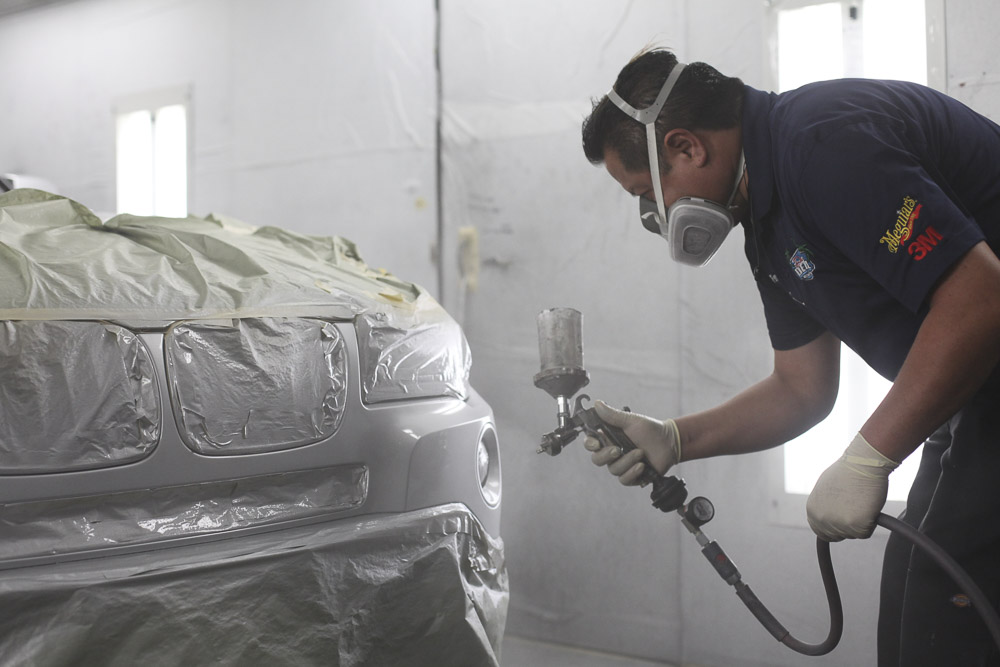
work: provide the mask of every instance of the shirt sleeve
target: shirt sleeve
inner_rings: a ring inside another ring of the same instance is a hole
[[[777,285],[769,281],[765,278],[756,281],[764,309],[765,319],[772,348],[779,351],[791,350],[806,344],[817,338],[824,332],[825,328],[809,315],[804,308],[797,303]]]
[[[948,269],[984,236],[979,226],[945,190],[949,187],[936,173],[933,156],[917,141],[908,136],[903,123],[869,121],[845,126],[822,138],[802,161],[799,183],[793,203],[802,219],[811,220],[821,234],[853,263],[871,276],[890,294],[911,312],[918,312],[938,281]]]

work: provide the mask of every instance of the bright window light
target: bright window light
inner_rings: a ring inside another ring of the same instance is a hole
[[[847,69],[859,67],[865,77],[907,80],[927,84],[926,22],[924,0],[865,0],[861,2],[822,2],[778,11],[778,86],[781,91],[790,90],[810,82],[845,77]],[[840,391],[836,405],[826,420],[784,447],[785,470],[784,486],[786,493],[809,494],[819,476],[843,451],[884,397],[891,384],[872,370],[849,348],[842,345]],[[919,448],[890,477],[889,500],[905,500],[919,463]],[[851,29],[845,29],[844,16],[853,16]]]
[[[148,110],[122,114],[117,118],[117,212],[127,212],[137,215],[151,215],[153,211],[153,157],[152,114]]]
[[[889,382],[870,369],[859,357],[844,345],[842,350],[839,398],[831,414],[821,423],[805,434],[785,445],[785,490],[789,493],[809,494],[822,471],[837,459],[863,424],[879,405],[891,386]],[[915,475],[919,462],[919,451],[905,459],[901,466],[890,475],[889,499],[904,500]]]
[[[184,104],[175,104],[152,109],[132,111],[118,115],[116,144],[117,162],[117,212],[138,215],[153,215],[169,217],[183,217],[187,215],[187,113]]]
[[[810,82],[841,78],[844,74],[844,52],[842,18],[843,12],[840,2],[829,2],[800,8],[778,11],[778,79],[780,92],[790,90]]]
[[[923,0],[865,0],[863,18],[864,75],[868,78],[895,79],[927,84],[927,51],[925,6]]]
[[[155,215],[171,217],[185,217],[187,213],[187,153],[186,110],[183,105],[173,105],[159,109],[155,115],[154,128],[154,209]]]

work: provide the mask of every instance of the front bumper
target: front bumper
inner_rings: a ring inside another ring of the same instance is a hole
[[[0,571],[0,652],[4,665],[99,665],[106,667],[144,665],[367,665],[430,664],[442,667],[498,666],[509,595],[502,539],[490,535],[465,505],[453,503],[395,515],[372,515],[152,551]]]

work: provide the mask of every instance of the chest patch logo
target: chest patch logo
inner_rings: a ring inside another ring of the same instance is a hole
[[[795,252],[790,254],[786,253],[791,267],[799,279],[804,281],[813,280],[816,266],[812,259],[812,254],[805,245],[797,247]]]
[[[897,213],[897,217],[894,226],[886,231],[880,240],[880,244],[885,244],[890,253],[895,253],[906,244],[913,234],[915,224],[921,213],[922,205],[913,197],[905,196],[901,206]]]

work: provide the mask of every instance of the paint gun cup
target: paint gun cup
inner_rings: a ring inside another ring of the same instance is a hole
[[[534,384],[548,393],[557,400],[557,415],[560,428],[567,428],[569,418],[569,399],[578,391],[589,383],[589,373],[583,368],[582,317],[580,311],[570,308],[552,308],[540,312],[537,317],[539,353],[541,369],[534,377]]]

